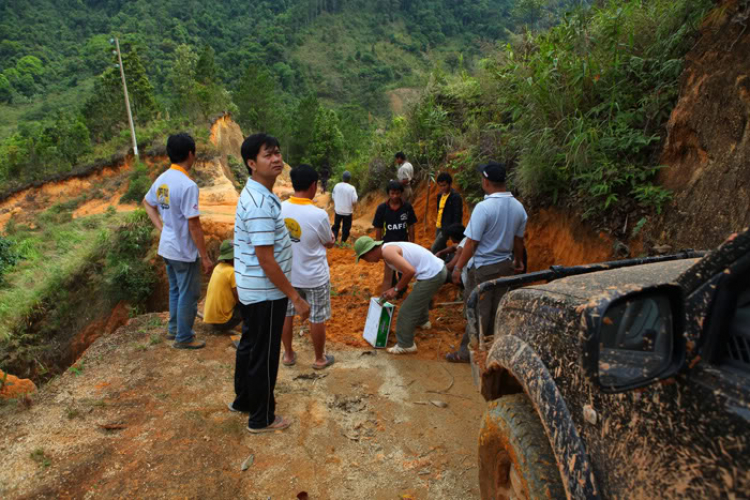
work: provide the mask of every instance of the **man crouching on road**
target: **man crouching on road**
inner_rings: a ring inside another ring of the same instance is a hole
[[[143,205],[154,226],[161,232],[158,253],[165,261],[169,284],[169,318],[167,338],[175,340],[173,347],[180,349],[199,349],[205,347],[205,342],[197,340],[193,329],[201,287],[200,268],[209,275],[213,265],[206,251],[204,236],[200,222],[198,204],[199,190],[197,185],[188,175],[195,161],[196,146],[193,138],[185,132],[168,137],[167,152],[172,164],[170,168],[159,176],[144,197]]]
[[[387,349],[392,354],[417,353],[417,347],[414,341],[414,333],[417,326],[426,329],[432,328],[429,319],[429,304],[435,294],[446,281],[447,271],[444,262],[422,246],[407,242],[396,242],[386,243],[364,236],[356,241],[354,246],[357,262],[362,259],[373,264],[383,259],[384,263],[395,271],[403,273],[397,284],[383,293],[382,297],[388,301],[396,298],[400,290],[405,290],[412,278],[416,278],[417,282],[401,306],[398,315],[396,329],[397,345]]]
[[[309,316],[310,306],[292,286],[289,280],[292,264],[292,243],[281,213],[281,202],[271,191],[284,166],[278,140],[261,132],[245,139],[241,148],[241,155],[250,175],[238,201],[235,222],[235,275],[243,322],[242,335],[236,356],[235,379],[235,400],[228,405],[230,410],[249,413],[248,431],[252,433],[271,432],[289,427],[291,421],[275,414],[274,390],[278,373],[282,331],[289,299],[303,322]]]

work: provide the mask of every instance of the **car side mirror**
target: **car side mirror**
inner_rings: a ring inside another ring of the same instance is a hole
[[[585,364],[589,376],[597,382],[605,393],[617,393],[648,385],[656,381],[671,377],[679,371],[685,359],[685,340],[683,335],[684,305],[682,290],[679,286],[670,284],[644,288],[635,292],[610,294],[586,308],[585,315]]]

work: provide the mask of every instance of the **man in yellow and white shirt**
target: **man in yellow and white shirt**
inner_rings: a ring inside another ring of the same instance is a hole
[[[335,241],[331,229],[328,214],[313,204],[312,200],[317,191],[318,174],[310,165],[301,165],[291,170],[290,175],[294,191],[294,196],[282,203],[281,214],[287,227],[292,243],[292,267],[290,283],[310,305],[311,337],[315,354],[315,362],[311,365],[315,369],[323,369],[334,363],[334,356],[325,353],[326,321],[331,318],[330,278],[326,249],[332,247]],[[287,310],[282,339],[284,350],[282,361],[285,366],[293,366],[296,362],[296,354],[293,350],[292,343],[293,322],[296,311],[294,305],[289,303]]]
[[[153,224],[161,232],[158,253],[165,261],[169,284],[169,318],[167,338],[174,341],[173,347],[180,349],[199,349],[205,346],[205,342],[197,339],[193,328],[201,286],[200,271],[202,267],[205,274],[210,274],[213,265],[206,251],[204,236],[199,217],[200,213],[198,205],[199,188],[188,174],[195,161],[196,146],[193,138],[184,132],[169,137],[167,143],[167,153],[172,163],[171,167],[159,176],[144,197],[143,206]]]

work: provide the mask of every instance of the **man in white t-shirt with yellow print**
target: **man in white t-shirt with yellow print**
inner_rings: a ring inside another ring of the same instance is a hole
[[[332,247],[335,241],[332,233],[328,215],[325,211],[315,206],[312,201],[317,191],[319,175],[310,165],[301,165],[291,170],[290,175],[294,191],[294,196],[282,203],[281,215],[285,222],[292,242],[292,262],[291,283],[299,293],[310,305],[311,336],[315,354],[315,362],[311,365],[315,369],[324,369],[334,363],[334,356],[325,353],[326,322],[331,316],[330,289],[330,277],[326,249]],[[295,313],[294,305],[290,301],[287,310],[282,337],[284,348],[282,363],[287,366],[295,365],[297,357],[292,345],[293,322]]]
[[[167,153],[172,163],[171,167],[159,176],[144,197],[143,206],[153,224],[161,232],[158,253],[165,261],[169,285],[169,318],[167,338],[174,341],[173,347],[180,349],[199,349],[205,346],[205,342],[197,339],[193,327],[197,311],[197,305],[201,290],[200,268],[209,275],[213,265],[206,251],[204,236],[200,222],[198,205],[199,188],[188,174],[195,161],[196,146],[193,138],[184,132],[169,137],[167,143]]]

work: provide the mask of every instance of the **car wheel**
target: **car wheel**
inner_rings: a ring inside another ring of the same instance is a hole
[[[565,493],[552,450],[543,427],[534,408],[525,394],[513,394],[491,402],[483,418],[479,438],[479,477],[482,500],[513,499],[550,499],[565,498]]]

